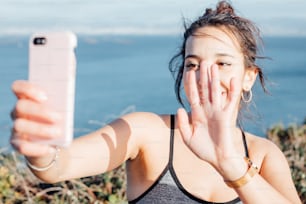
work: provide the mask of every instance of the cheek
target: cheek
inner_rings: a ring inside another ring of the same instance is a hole
[[[233,76],[231,73],[226,73],[221,71],[220,74],[220,83],[222,88],[226,90],[224,91],[228,91],[230,88],[230,81]]]

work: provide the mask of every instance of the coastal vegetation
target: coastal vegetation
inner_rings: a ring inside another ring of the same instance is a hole
[[[23,157],[14,152],[3,149],[0,152],[0,204],[37,203],[41,204],[48,203],[85,203],[98,204],[127,203],[126,198],[125,189],[126,181],[124,169],[124,165],[110,172],[104,174],[78,179],[71,180],[54,184],[47,184],[42,182],[35,178],[23,162]],[[292,124],[287,127],[281,124],[277,124],[267,130],[267,137],[275,143],[284,153],[290,166],[294,182],[300,196],[302,203],[306,203],[306,118],[302,124]]]

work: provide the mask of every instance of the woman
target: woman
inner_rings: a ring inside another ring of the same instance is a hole
[[[262,71],[255,63],[257,52],[258,29],[249,21],[236,15],[231,5],[224,1],[218,4],[215,10],[207,9],[205,14],[186,28],[181,51],[170,62],[172,68],[178,64],[176,87],[178,99],[182,103],[180,91],[182,84],[190,107],[189,114],[182,108],[178,110],[177,115],[159,115],[152,113],[131,113],[94,132],[74,140],[69,148],[64,149],[31,142],[31,135],[46,140],[61,136],[57,124],[60,119],[57,114],[45,105],[47,98],[42,90],[25,81],[18,81],[13,84],[12,88],[18,99],[13,113],[14,125],[11,142],[14,148],[26,157],[28,165],[36,176],[46,182],[52,183],[64,180],[100,174],[113,169],[126,162],[127,182],[127,196],[130,203],[280,203],[300,203],[299,199],[290,175],[290,170],[284,156],[276,146],[267,140],[243,131],[238,126],[238,115],[242,107],[252,99],[251,89],[258,75],[264,88],[264,82]]]

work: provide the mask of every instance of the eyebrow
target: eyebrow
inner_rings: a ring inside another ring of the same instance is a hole
[[[184,58],[185,60],[189,58],[194,58],[200,61],[203,59],[199,56],[194,54],[189,54],[191,55],[188,55]],[[228,57],[235,58],[233,55],[226,53],[218,53],[214,56],[221,57]]]
[[[224,57],[228,57],[235,58],[233,55],[226,53],[217,53],[216,56]]]
[[[184,58],[185,60],[189,58],[194,58],[198,60],[199,61],[201,61],[201,57],[198,56],[193,54],[189,54],[191,55],[188,55]]]

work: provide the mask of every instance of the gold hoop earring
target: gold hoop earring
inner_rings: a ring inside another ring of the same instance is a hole
[[[241,95],[242,101],[245,103],[250,103],[252,99],[252,90],[248,90],[250,91],[243,91]]]

